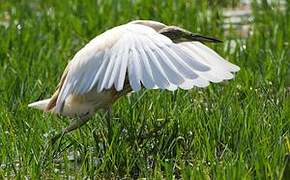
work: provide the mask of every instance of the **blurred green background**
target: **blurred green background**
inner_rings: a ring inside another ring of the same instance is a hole
[[[0,178],[38,179],[87,178],[128,178],[171,179],[175,178],[194,179],[287,179],[290,166],[287,162],[287,155],[290,151],[290,101],[289,97],[290,77],[290,52],[289,44],[290,34],[289,1],[237,1],[145,0],[74,0],[70,1],[36,0],[0,0],[0,158]],[[110,141],[106,123],[101,114],[97,114],[87,125],[63,138],[57,145],[51,146],[48,141],[55,133],[68,124],[68,119],[57,117],[27,108],[27,104],[36,100],[49,97],[53,92],[64,68],[73,55],[92,38],[110,28],[136,19],[151,19],[167,24],[180,26],[193,32],[216,37],[223,40],[223,44],[208,44],[227,59],[241,67],[234,80],[218,84],[213,84],[205,89],[196,88],[189,91],[180,90],[173,92],[157,90],[139,92],[123,98],[114,105],[114,121]],[[153,131],[162,124],[166,125],[150,136],[142,138],[144,134]]]

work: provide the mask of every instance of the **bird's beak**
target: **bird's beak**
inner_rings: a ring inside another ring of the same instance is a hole
[[[174,26],[169,26],[160,30],[159,33],[164,35],[166,36],[176,43],[193,41],[206,42],[218,43],[222,42],[222,41],[216,38],[202,35],[196,34],[193,33],[184,29]]]
[[[191,35],[187,35],[189,36],[184,38],[189,39],[193,41],[208,42],[217,43],[221,43],[222,41],[216,38],[212,37],[206,36],[195,34],[189,34]]]

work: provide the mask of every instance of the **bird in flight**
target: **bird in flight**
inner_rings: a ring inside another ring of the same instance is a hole
[[[79,50],[68,64],[63,73],[55,92],[50,98],[29,104],[28,106],[49,112],[73,118],[69,126],[62,130],[62,135],[78,128],[84,124],[100,109],[107,111],[109,122],[111,118],[112,104],[121,97],[133,91],[136,92],[143,88],[150,89],[164,89],[172,91],[179,88],[187,90],[195,87],[204,87],[208,86],[210,82],[216,83],[234,78],[234,72],[239,71],[239,67],[225,60],[214,51],[201,42],[222,42],[216,38],[195,34],[176,26],[168,26],[159,22],[147,20],[136,20],[123,25],[118,26],[106,31],[93,39],[80,50]]]

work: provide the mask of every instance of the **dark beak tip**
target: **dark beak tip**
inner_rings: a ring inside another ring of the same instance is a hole
[[[209,42],[219,43],[223,43],[223,41],[219,39],[210,37],[208,38]]]

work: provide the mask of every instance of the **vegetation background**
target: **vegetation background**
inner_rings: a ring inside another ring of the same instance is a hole
[[[171,179],[175,178],[194,179],[275,179],[288,178],[290,170],[290,100],[289,96],[290,76],[290,50],[289,46],[290,32],[290,1],[221,1],[159,0],[77,0],[63,1],[45,0],[0,0],[0,174],[0,178],[56,179],[67,178],[85,179],[106,178],[128,178]],[[49,139],[62,128],[68,124],[68,120],[27,108],[27,104],[36,100],[49,97],[53,92],[64,68],[73,55],[92,38],[109,28],[122,24],[135,19],[149,19],[180,26],[194,32],[217,37],[223,40],[223,44],[209,45],[227,59],[241,67],[234,80],[218,84],[212,84],[209,88],[203,89],[198,88],[187,91],[180,90],[173,92],[157,90],[139,92],[123,98],[114,105],[114,120],[112,134],[108,134],[107,125],[101,114],[97,114],[89,123],[78,130],[66,136],[54,146],[49,144]]]

